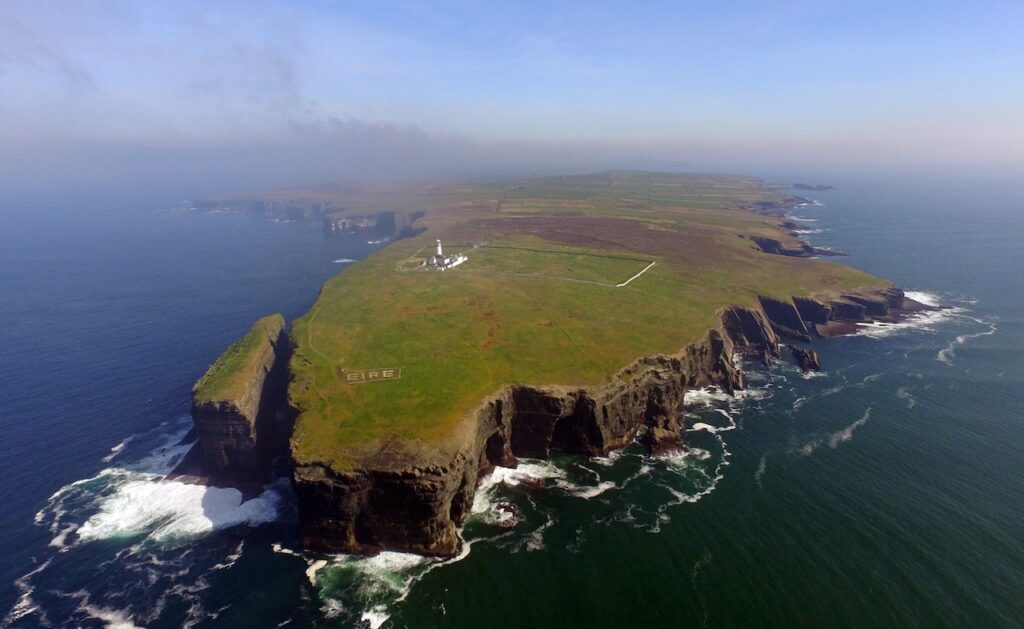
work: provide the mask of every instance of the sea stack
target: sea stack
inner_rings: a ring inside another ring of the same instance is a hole
[[[286,365],[288,344],[283,315],[275,314],[257,320],[246,335],[230,346],[193,387],[192,414],[195,423],[200,457],[200,475],[214,481],[229,482],[262,482],[268,478],[272,459],[288,428],[279,424],[278,412],[281,408],[286,384]]]

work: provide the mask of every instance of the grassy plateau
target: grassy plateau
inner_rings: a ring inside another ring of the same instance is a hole
[[[243,397],[247,386],[257,371],[263,369],[263,348],[271,341],[276,339],[285,322],[281,314],[272,314],[257,320],[246,334],[227,348],[193,387],[193,397],[196,402],[224,400],[238,401]]]
[[[413,238],[398,241],[328,280],[311,311],[293,323],[291,403],[300,411],[291,446],[297,463],[319,461],[343,472],[361,463],[396,438],[423,448],[443,447],[466,429],[476,407],[506,384],[595,385],[608,381],[622,368],[640,356],[676,352],[718,325],[716,311],[728,305],[755,306],[757,296],[823,295],[853,288],[886,285],[885,281],[831,261],[763,254],[748,237],[756,234],[794,244],[795,238],[780,226],[780,219],[746,209],[755,203],[785,198],[755,178],[644,173],[607,173],[595,175],[548,178],[505,185],[388,188],[375,207],[372,194],[361,189],[353,211],[424,210],[418,225],[427,229]],[[464,252],[470,260],[443,273],[418,266],[438,238],[450,243],[450,253]],[[348,385],[344,373],[378,368],[401,368],[401,379]],[[228,357],[224,365],[212,367],[204,387],[229,386],[229,373],[238,360]],[[626,286],[616,287],[652,263],[656,263]],[[244,355],[245,337],[235,354]]]

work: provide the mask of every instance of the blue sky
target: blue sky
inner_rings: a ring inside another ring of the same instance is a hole
[[[502,151],[524,164],[533,150],[538,156],[600,156],[611,165],[644,157],[706,168],[752,165],[784,152],[791,166],[885,160],[901,163],[1020,164],[1024,151],[1024,2],[729,1],[655,2],[187,2],[51,2],[7,0],[0,11],[0,167],[32,154],[58,160],[88,149],[116,161],[132,150],[163,151],[162,157],[220,154],[226,158],[279,146],[337,160],[342,171],[364,145],[372,145],[378,160],[418,174],[402,151],[451,154],[453,172],[466,162],[499,165]]]

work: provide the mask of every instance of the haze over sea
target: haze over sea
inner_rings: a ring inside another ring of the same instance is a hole
[[[815,342],[824,371],[808,379],[786,362],[767,370],[748,364],[751,389],[734,399],[712,392],[691,394],[690,453],[666,459],[647,459],[637,445],[604,459],[562,457],[497,472],[482,488],[463,534],[468,552],[446,563],[391,552],[372,559],[306,556],[297,547],[294,507],[286,481],[243,503],[238,492],[159,480],[184,453],[190,386],[222,349],[261,315],[280,310],[290,320],[310,307],[323,280],[378,247],[356,237],[328,236],[315,224],[295,224],[175,211],[87,200],[56,206],[10,206],[0,211],[0,330],[1,461],[0,612],[3,626],[272,626],[279,625],[451,627],[560,626],[1019,626],[1024,620],[1024,291],[1024,197],[1018,184],[945,180],[854,180],[835,175],[837,190],[805,193],[821,203],[794,210],[810,241],[851,254],[840,260],[886,278],[944,309],[899,325],[865,328],[859,335]],[[516,504],[522,520],[510,530],[496,525],[493,505],[501,500]]]

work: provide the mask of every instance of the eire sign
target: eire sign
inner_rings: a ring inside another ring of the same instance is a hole
[[[353,371],[342,371],[341,375],[347,383],[352,384],[400,379],[401,375],[401,368],[383,368],[376,369]]]

